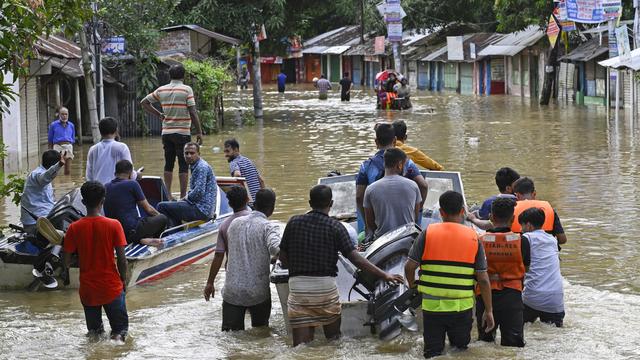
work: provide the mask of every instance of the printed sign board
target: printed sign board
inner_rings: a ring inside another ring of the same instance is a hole
[[[463,36],[447,36],[447,48],[448,60],[456,60],[460,61],[464,60],[463,41]]]
[[[546,32],[547,35],[552,48],[555,47],[560,30],[556,21],[553,15],[551,15],[549,19],[549,21]]]
[[[617,0],[566,0],[567,20],[582,23],[598,23],[613,19],[619,18],[621,14],[621,1]]]
[[[388,23],[387,26],[387,32],[388,40],[391,42],[401,42],[402,40],[402,22],[398,22],[396,23]]]
[[[106,38],[102,45],[102,50],[101,50],[103,54],[116,55],[120,55],[125,53],[125,41],[124,37],[118,36],[120,37],[114,37]]]
[[[385,52],[385,37],[383,36],[378,36],[375,38],[374,47],[374,53],[377,54],[384,54]]]
[[[566,0],[560,0],[558,6],[554,9],[554,13],[557,19],[560,23],[562,31],[566,32],[575,31],[576,27],[575,22],[568,20],[566,4]]]
[[[470,50],[470,58],[475,60],[477,58],[476,51],[476,45],[475,43],[471,43],[469,44]]]
[[[622,26],[615,29],[615,35],[618,55],[625,59],[629,57],[631,52],[628,31],[627,25]]]

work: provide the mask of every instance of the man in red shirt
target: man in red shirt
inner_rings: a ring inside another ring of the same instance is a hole
[[[80,272],[80,284],[79,295],[84,308],[86,322],[89,334],[99,334],[104,332],[102,317],[102,308],[104,308],[111,327],[111,339],[124,341],[128,328],[128,316],[125,302],[126,280],[126,261],[124,248],[127,244],[123,229],[119,221],[101,216],[100,211],[105,199],[105,188],[100,182],[90,181],[83,184],[81,188],[82,200],[87,209],[87,216],[71,224],[66,232],[64,240],[65,264],[67,268],[71,265],[71,254],[77,253]],[[117,268],[114,259],[114,248],[117,259]]]

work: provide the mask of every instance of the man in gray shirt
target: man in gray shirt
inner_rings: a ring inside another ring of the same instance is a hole
[[[227,231],[227,248],[228,260],[224,287],[222,291],[223,302],[222,307],[222,331],[244,330],[245,311],[249,310],[252,321],[252,327],[268,326],[271,309],[271,300],[269,274],[271,258],[278,255],[281,238],[280,230],[277,224],[269,222],[268,217],[273,214],[276,198],[275,193],[269,189],[262,189],[257,192],[254,204],[255,210],[249,215],[237,218],[232,222]]]
[[[422,198],[419,188],[415,182],[402,176],[404,166],[407,160],[407,156],[401,149],[391,148],[385,151],[384,156],[385,173],[384,177],[367,187],[364,197],[364,202],[366,229],[367,234],[374,233],[374,239],[401,226],[417,221],[419,215]]]

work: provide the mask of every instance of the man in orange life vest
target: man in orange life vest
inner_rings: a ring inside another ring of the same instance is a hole
[[[557,213],[547,201],[536,200],[536,193],[533,180],[527,177],[524,177],[517,180],[513,186],[517,200],[517,204],[514,213],[514,220],[511,229],[513,232],[522,233],[522,228],[517,219],[521,213],[530,208],[539,208],[543,210],[545,214],[545,220],[542,229],[556,238],[559,245],[564,244],[568,241]]]
[[[483,247],[480,243],[474,230],[461,224],[464,218],[464,200],[461,194],[448,190],[439,197],[440,213],[444,223],[430,224],[417,238],[409,253],[409,258],[405,266],[405,274],[409,287],[414,288],[417,284],[418,291],[422,293],[422,302],[424,333],[424,356],[428,358],[441,355],[445,345],[445,335],[449,337],[450,346],[465,350],[470,342],[473,320],[474,292],[474,280],[477,280],[486,310],[482,316],[482,323],[485,332],[489,332],[494,326],[490,281],[487,272],[487,265]],[[415,272],[420,267],[419,280],[415,282]]]
[[[515,200],[510,198],[496,198],[491,207],[490,219],[494,226],[481,236],[480,240],[484,248],[487,260],[489,278],[491,282],[493,313],[496,325],[500,329],[502,346],[524,347],[523,322],[523,311],[524,307],[522,297],[523,282],[526,267],[530,265],[530,246],[527,238],[511,231],[511,227],[514,217]],[[479,323],[485,307],[481,296],[477,296],[476,315],[478,322],[478,336],[481,341],[494,342],[496,329],[486,333]],[[480,289],[476,286],[476,295],[480,295]]]

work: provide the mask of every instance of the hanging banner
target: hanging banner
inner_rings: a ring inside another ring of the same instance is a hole
[[[575,22],[568,20],[566,4],[566,0],[559,0],[561,1],[556,1],[558,4],[554,10],[554,14],[559,22],[561,27],[562,31],[566,32],[575,31],[576,27]]]
[[[106,38],[102,43],[101,50],[103,54],[116,55],[120,55],[125,53],[125,38],[121,36],[116,36],[118,37],[114,37]]]
[[[402,40],[402,22],[397,22],[399,23],[388,23],[387,26],[387,32],[388,40],[391,42],[401,42]]]
[[[610,1],[602,0],[603,15],[605,20],[609,20],[616,19],[620,17],[622,13],[622,1],[614,1],[608,0]]]
[[[385,52],[385,37],[383,36],[377,36],[376,38],[375,36],[374,49],[374,54],[384,54]]]
[[[605,21],[602,6],[602,0],[566,0],[567,20],[582,23],[599,23]]]
[[[546,32],[547,35],[552,48],[554,48],[560,31],[560,29],[553,15],[551,15],[549,19],[549,21]]]
[[[631,51],[630,46],[628,31],[627,25],[622,26],[615,29],[615,35],[618,55],[624,59],[628,59]]]

